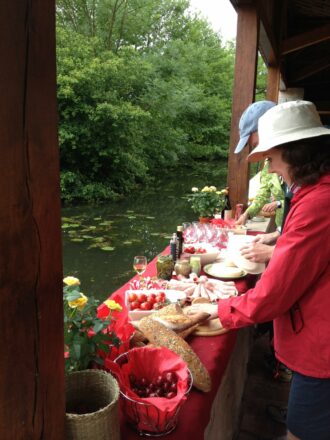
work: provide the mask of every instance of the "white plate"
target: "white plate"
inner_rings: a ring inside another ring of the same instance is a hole
[[[256,216],[252,218],[249,220],[252,222],[265,222],[266,220],[266,218],[261,216]]]
[[[230,280],[244,278],[247,274],[247,272],[243,270],[242,269],[240,274],[233,275],[228,272],[231,271],[235,268],[226,266],[224,263],[213,263],[215,264],[210,264],[205,266],[203,270],[207,274],[213,277],[225,280],[226,279]]]
[[[229,237],[227,248],[227,256],[229,260],[233,262],[236,266],[250,274],[258,274],[262,273],[265,269],[265,263],[259,263],[253,262],[247,259],[243,256],[241,254],[240,248],[245,245],[251,242],[255,237],[250,235],[242,236],[237,236],[233,235]]]

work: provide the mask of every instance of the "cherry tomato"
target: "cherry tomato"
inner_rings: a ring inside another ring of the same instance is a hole
[[[140,308],[140,302],[136,301],[132,301],[134,302],[130,303],[129,308],[130,306],[130,310],[135,310]]]
[[[135,293],[130,293],[128,296],[128,300],[129,302],[133,302],[137,300],[137,294]]]
[[[139,294],[138,298],[137,300],[141,303],[146,302],[147,300],[147,295],[143,294]]]
[[[163,296],[159,295],[157,295],[155,300],[157,304],[158,303],[164,303],[164,299],[165,299]]]
[[[153,305],[149,302],[145,301],[145,302],[140,303],[140,309],[143,310],[151,310],[151,309]]]
[[[147,301],[153,304],[155,303],[156,299],[156,295],[154,294],[150,294],[149,296],[148,294]]]

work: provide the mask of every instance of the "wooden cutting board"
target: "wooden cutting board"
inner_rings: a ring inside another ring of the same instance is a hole
[[[193,335],[204,336],[214,336],[223,334],[228,332],[230,330],[228,329],[223,328],[220,324],[220,320],[217,318],[214,319],[206,321],[201,324],[198,325],[196,329],[193,333]],[[189,307],[190,306],[183,308],[184,313],[188,312]]]
[[[224,328],[220,326],[220,320],[217,318],[205,322],[205,323],[198,325],[197,329],[195,330],[193,334],[195,335],[202,336],[214,336],[223,334],[228,332],[230,330]]]

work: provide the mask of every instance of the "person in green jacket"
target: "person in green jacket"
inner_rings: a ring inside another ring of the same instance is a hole
[[[268,162],[266,160],[264,166],[260,174],[260,187],[252,203],[236,222],[238,224],[245,224],[247,220],[254,217],[261,211],[268,213],[271,213],[275,211],[275,221],[277,228],[281,228],[283,217],[284,195],[283,188],[283,184],[277,174],[268,172]]]
[[[245,224],[249,218],[256,216],[261,210],[270,213],[275,212],[275,222],[279,232],[281,227],[283,218],[284,195],[283,184],[277,174],[268,172],[268,165],[266,161],[260,175],[260,187],[252,203],[236,222],[237,225]],[[239,123],[240,139],[235,150],[236,155],[244,149],[247,144],[254,148],[259,144],[258,130],[258,124],[259,118],[271,108],[277,105],[273,102],[264,100],[253,103],[243,112]]]

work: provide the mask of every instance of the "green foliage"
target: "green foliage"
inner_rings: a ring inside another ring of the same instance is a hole
[[[59,133],[62,175],[61,179],[62,197],[65,202],[101,200],[115,200],[151,180],[160,168],[177,166],[180,162],[198,159],[211,160],[226,157],[229,137],[234,53],[232,45],[224,47],[220,39],[204,20],[187,15],[188,0],[57,0],[57,42]]]

